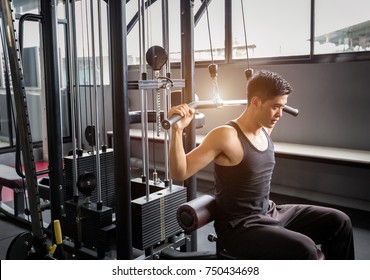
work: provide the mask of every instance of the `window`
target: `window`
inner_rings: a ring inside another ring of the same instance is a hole
[[[149,49],[153,45],[163,46],[162,31],[162,1],[145,1],[150,3],[149,7],[144,11],[145,35],[145,50]],[[140,65],[139,26],[139,22],[137,21],[132,30],[128,33],[127,42],[127,47],[128,65]],[[137,16],[138,8],[138,1],[128,1],[126,8],[126,20],[128,25],[133,18]],[[143,59],[145,60],[145,56]]]
[[[76,25],[76,40],[78,67],[78,77],[80,86],[89,86],[93,85],[93,73],[96,73],[96,83],[100,85],[101,76],[100,73],[101,69],[100,58],[100,53],[98,15],[98,4],[94,3],[93,9],[94,13],[95,54],[92,53],[92,39],[91,32],[92,28],[91,21],[91,12],[90,1],[75,1]],[[110,83],[109,54],[109,44],[108,46],[109,39],[107,11],[107,6],[104,1],[101,4],[101,32],[102,36],[101,43],[102,51],[103,83],[106,85]],[[59,46],[64,46],[67,42],[62,42]],[[95,58],[95,65],[96,69],[93,69],[93,64]],[[64,30],[59,33],[64,34]]]
[[[22,57],[23,68],[24,80],[25,86],[28,87],[38,88],[39,86],[39,78],[40,74],[39,63],[39,48],[35,46],[33,47],[29,47],[23,48]]]
[[[246,52],[242,10],[244,10],[244,15],[248,48],[248,53],[250,58],[274,57],[300,55],[309,55],[310,51],[310,0],[303,0],[299,1],[293,0],[282,0],[278,1],[270,0],[261,0],[257,1],[247,0],[243,0],[243,7],[240,1],[230,1],[232,4],[232,59],[242,59],[247,57]]]
[[[169,12],[170,10],[169,17],[169,47],[170,55],[169,53],[170,61],[173,62],[180,62],[181,60],[181,39],[180,32],[181,34],[181,29],[180,24],[181,26],[180,11],[180,1],[168,1],[169,3]]]
[[[209,0],[209,17],[211,38],[214,60],[224,60],[228,58],[235,60],[245,59],[247,55],[246,50],[246,40],[248,45],[248,54],[250,58],[276,58],[283,57],[285,61],[291,58],[303,57],[307,59],[312,55],[370,51],[370,0],[356,0],[349,3],[348,0],[279,0],[261,0],[257,1],[249,0]],[[162,2],[153,0],[145,13],[146,27],[146,49],[155,44],[162,46],[162,16]],[[180,27],[181,23],[180,10],[180,1],[169,1],[169,14],[170,62],[177,62],[181,61],[181,40]],[[194,34],[194,61],[208,61],[212,59],[211,54],[206,11],[205,9],[195,25]],[[128,39],[128,56],[130,65],[139,64],[139,29],[137,23],[130,33]],[[127,24],[134,17],[138,9],[137,1],[129,1],[127,5]],[[195,0],[193,9],[194,17],[201,8],[205,1]],[[231,19],[225,19],[225,10],[231,6]],[[226,41],[226,31],[231,33],[230,42]],[[232,46],[229,54],[225,53],[226,45]],[[350,13],[348,7],[350,3],[351,9]],[[310,26],[313,20],[314,25]],[[244,29],[245,23],[246,33]]]
[[[23,34],[22,65],[27,97],[27,104],[33,140],[39,142],[42,138],[42,133],[40,125],[41,119],[40,86],[40,56],[39,52],[40,46],[40,41],[39,30],[40,26],[38,22],[25,21]],[[6,37],[2,36],[2,42],[1,53],[4,79],[0,89],[0,148],[15,145],[15,137],[14,126],[15,122],[14,115],[10,109],[14,104],[14,98],[11,86],[10,64],[4,60],[7,58],[7,51],[5,56],[5,51],[2,47],[6,45],[5,38]],[[19,17],[25,13],[39,14],[39,1],[28,2],[22,5],[16,0],[14,4],[16,19],[14,23],[14,30],[19,31]],[[8,77],[9,79],[6,83],[5,70],[7,65]],[[20,35],[16,31],[16,38]]]
[[[370,1],[366,0],[354,0],[350,1],[346,0],[315,0],[315,21],[314,54],[321,54],[340,53],[353,52],[370,51]]]
[[[45,116],[43,115],[44,85],[42,77],[43,73],[40,54],[41,44],[41,22],[25,20],[23,32],[22,64],[28,111],[33,142],[41,142],[46,136],[46,132]],[[10,109],[14,104],[14,97],[11,82],[10,69],[8,69],[9,84],[6,83],[5,74],[2,74],[0,90],[0,148],[15,146],[15,140],[14,123],[15,125],[14,115]],[[68,119],[69,97],[65,88],[67,84],[66,69],[67,63],[66,59],[65,38],[66,33],[64,24],[58,26],[59,38],[58,44],[60,69],[60,79],[62,98],[63,136],[69,136],[70,132]],[[24,14],[39,14],[40,6],[40,1],[13,1],[16,19],[14,23],[14,28],[16,31],[16,39],[19,35],[19,18]],[[65,20],[64,3],[59,0],[57,9],[59,17]],[[2,65],[4,70],[6,54],[4,56],[3,44],[5,44],[5,39],[3,35],[0,48]]]
[[[194,34],[194,57],[195,61],[211,61],[210,38],[212,43],[213,59],[216,60],[225,60],[225,2],[217,0],[211,1],[209,0],[208,15],[210,27],[210,37],[208,30],[207,15],[205,10],[204,13],[195,27]],[[198,11],[200,7],[201,1],[195,1],[194,12]]]
[[[214,60],[225,60],[225,2],[219,0],[209,1],[209,17]],[[146,24],[146,50],[155,45],[163,46],[163,40],[162,17],[162,5],[161,1],[153,1],[149,8],[145,11],[144,15]],[[181,24],[180,9],[180,1],[169,1],[169,58],[171,62],[179,62],[181,59],[181,43],[180,28]],[[208,32],[208,26],[207,21],[206,12],[205,10],[196,26],[194,32],[194,59],[197,61],[211,60],[210,44]],[[140,61],[139,34],[139,26],[137,22],[129,33],[127,42],[128,44],[128,61],[129,65],[138,65]],[[126,6],[127,23],[128,25],[138,10],[138,5],[136,1],[129,1]],[[203,1],[198,0],[194,2],[194,14],[198,11]]]

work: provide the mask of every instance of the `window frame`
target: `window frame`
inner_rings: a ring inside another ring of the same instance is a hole
[[[314,43],[313,39],[315,36],[315,0],[311,0],[310,25],[310,53],[306,55],[297,55],[273,57],[253,58],[249,58],[250,63],[255,66],[266,65],[298,64],[313,63],[338,63],[343,62],[366,61],[370,60],[370,51],[334,53],[322,54],[314,54]],[[246,65],[246,59],[236,59],[232,58],[232,0],[225,0],[225,60],[214,61],[221,65],[229,64],[238,65]],[[211,61],[195,61],[195,66],[200,67],[208,65]],[[174,64],[174,68],[181,66]]]

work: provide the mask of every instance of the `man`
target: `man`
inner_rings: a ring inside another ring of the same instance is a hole
[[[292,90],[290,84],[276,73],[265,71],[260,71],[253,76],[248,83],[247,88],[248,104],[244,112],[237,118],[225,125],[216,128],[209,132],[200,145],[186,155],[184,151],[182,139],[183,130],[193,118],[195,112],[185,104],[174,107],[170,110],[169,115],[178,114],[184,117],[172,127],[172,135],[170,147],[170,170],[172,178],[176,180],[185,180],[206,166],[213,161],[215,166],[215,194],[217,209],[215,227],[219,242],[228,253],[239,259],[318,259],[317,245],[320,245],[326,259],[354,259],[354,251],[352,225],[348,216],[335,209],[309,205],[276,205],[269,197],[271,179],[275,163],[274,148],[270,135],[277,122],[281,118],[283,109]]]

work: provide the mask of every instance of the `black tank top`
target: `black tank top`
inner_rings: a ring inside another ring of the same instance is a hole
[[[217,222],[228,222],[232,224],[239,223],[240,219],[244,219],[253,214],[265,214],[269,207],[269,200],[270,184],[275,163],[274,148],[272,141],[265,129],[262,129],[268,140],[268,148],[264,151],[258,150],[249,140],[244,134],[238,125],[234,122],[230,122],[226,124],[233,127],[237,130],[238,136],[242,144],[244,152],[244,156],[241,162],[234,166],[224,166],[215,164],[215,194],[217,205]]]

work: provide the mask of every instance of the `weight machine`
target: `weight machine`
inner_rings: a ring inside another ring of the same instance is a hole
[[[82,149],[82,119],[76,33],[76,1],[66,1],[67,23],[67,41],[71,105],[71,121],[72,151],[64,158],[61,151],[59,84],[57,69],[52,67],[58,60],[56,54],[55,0],[42,1],[41,16],[44,35],[45,65],[51,68],[46,70],[46,92],[50,93],[47,102],[49,166],[48,170],[52,225],[51,235],[53,247],[49,248],[41,217],[40,201],[38,193],[39,184],[35,170],[31,133],[27,116],[27,106],[22,78],[21,61],[12,25],[10,1],[1,1],[3,25],[7,26],[8,50],[15,96],[23,159],[31,212],[32,230],[17,237],[9,249],[9,258],[20,258],[61,259],[67,257],[102,259],[108,258],[127,259],[160,259],[162,251],[174,250],[181,252],[196,251],[197,237],[194,232],[184,232],[177,220],[176,211],[183,204],[196,198],[197,186],[194,176],[184,182],[183,186],[173,185],[168,170],[168,130],[178,117],[167,118],[167,112],[171,106],[171,89],[182,89],[183,101],[196,109],[246,105],[246,100],[222,100],[217,94],[212,101],[195,101],[194,84],[194,48],[193,44],[194,30],[193,0],[181,0],[181,45],[182,49],[181,64],[181,79],[172,79],[169,58],[168,0],[162,0],[163,24],[163,46],[150,46],[146,40],[148,19],[145,15],[153,1],[138,0],[137,22],[140,30],[140,80],[129,82],[128,75],[126,41],[127,37],[125,3],[121,1],[108,0],[111,87],[112,91],[113,149],[107,149],[105,142],[105,109],[102,52],[101,9],[102,1],[84,0],[86,10],[80,13],[86,15],[86,26],[87,46],[89,68],[93,69],[92,81],[92,85],[89,89],[91,121],[84,132],[90,147],[90,152]],[[163,182],[159,180],[157,171],[153,169],[153,180],[149,179],[149,147],[148,126],[151,122],[155,123],[157,134],[164,133],[165,169]],[[131,178],[130,161],[130,124],[141,123],[143,162],[141,178]],[[129,111],[128,93],[131,89],[140,91],[141,108],[140,112]],[[185,129],[187,137],[184,143],[186,153],[195,147],[196,122]],[[213,84],[217,87],[217,68],[212,57],[212,63],[209,68]],[[99,47],[100,85],[97,80],[96,48]],[[148,110],[148,97],[151,92],[156,101],[152,111]],[[98,47],[95,38],[95,8],[98,15]],[[203,1],[201,9],[208,11],[209,1]],[[298,110],[285,106],[293,116],[298,114]],[[151,68],[152,74],[148,74],[147,63]],[[116,256],[108,255],[112,250],[116,252]],[[247,77],[251,74],[248,62]],[[203,121],[201,114],[199,122]],[[100,86],[100,98],[98,92]]]

